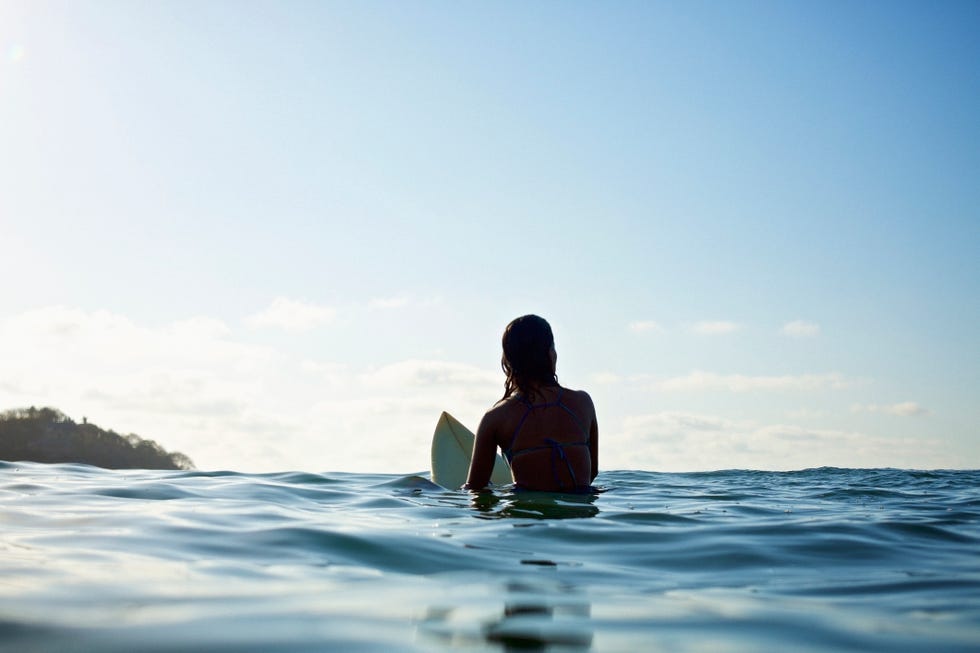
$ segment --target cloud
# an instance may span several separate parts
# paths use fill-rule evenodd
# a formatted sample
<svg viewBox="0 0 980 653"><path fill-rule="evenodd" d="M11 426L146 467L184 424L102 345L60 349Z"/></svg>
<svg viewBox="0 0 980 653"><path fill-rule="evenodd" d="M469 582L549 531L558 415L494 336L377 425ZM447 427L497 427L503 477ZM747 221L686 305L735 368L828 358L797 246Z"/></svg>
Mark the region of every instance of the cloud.
<svg viewBox="0 0 980 653"><path fill-rule="evenodd" d="M810 420L822 417L825 415L822 411L804 407L787 411L786 416L787 418L797 420Z"/></svg>
<svg viewBox="0 0 980 653"><path fill-rule="evenodd" d="M820 327L818 324L801 320L796 320L784 324L781 330L781 334L791 337L798 338L817 337L820 333Z"/></svg>
<svg viewBox="0 0 980 653"><path fill-rule="evenodd" d="M628 326L628 330L634 333L657 332L663 331L662 327L658 322L647 320L643 320L639 321L633 321Z"/></svg>
<svg viewBox="0 0 980 653"><path fill-rule="evenodd" d="M656 388L662 391L703 391L726 390L732 392L774 391L832 389L839 389L854 384L838 373L791 375L754 376L737 374L726 375L695 370L684 376L670 378L655 384Z"/></svg>
<svg viewBox="0 0 980 653"><path fill-rule="evenodd" d="M218 339L229 335L231 332L230 328L222 321L217 319L206 317L199 316L175 322L169 328L174 335L192 338L201 337L212 339Z"/></svg>
<svg viewBox="0 0 980 653"><path fill-rule="evenodd" d="M731 333L739 329L740 325L736 323L728 321L702 321L694 324L691 330L700 335L723 335Z"/></svg>
<svg viewBox="0 0 980 653"><path fill-rule="evenodd" d="M886 414L895 416L910 417L927 415L931 412L914 401L908 401L892 404L883 405L881 404L865 404L867 405L855 404L852 408L852 412L862 412Z"/></svg>
<svg viewBox="0 0 980 653"><path fill-rule="evenodd" d="M84 416L103 427L125 433L132 432L190 456L200 468L269 471L288 469L367 471L421 471L427 469L431 434L441 411L448 410L474 428L480 415L503 392L499 371L448 361L414 359L366 369L297 355L239 340L236 333L221 321L201 316L150 327L110 312L51 307L0 319L0 410L32 405L57 407L79 421Z"/></svg>
<svg viewBox="0 0 980 653"><path fill-rule="evenodd" d="M264 310L245 319L247 325L257 328L277 328L290 332L308 331L333 321L336 316L336 310L329 307L278 297Z"/></svg>
<svg viewBox="0 0 980 653"><path fill-rule="evenodd" d="M601 373L594 374L592 378L595 383L602 385L613 385L621 383L623 379L620 375L610 372L599 372Z"/></svg>
<svg viewBox="0 0 980 653"><path fill-rule="evenodd" d="M401 389L412 387L450 386L459 390L470 388L478 388L482 391L500 385L500 375L470 365L445 361L411 359L383 366L360 375L361 382L368 386Z"/></svg>
<svg viewBox="0 0 980 653"><path fill-rule="evenodd" d="M7 58L10 63L20 63L25 57L26 53L26 49L23 45L16 43L9 45L8 49Z"/></svg>
<svg viewBox="0 0 980 653"><path fill-rule="evenodd" d="M614 441L618 446L604 448L600 458L603 469L642 469L664 471L694 471L724 468L737 469L788 470L825 466L862 467L936 468L950 466L951 462L934 443L914 438L892 438L848 430L809 428L791 424L762 424L749 420L733 420L711 415L667 411L626 417L616 432L604 433L606 442Z"/></svg>
<svg viewBox="0 0 980 653"><path fill-rule="evenodd" d="M450 361L417 358L368 367L316 359L249 342L222 321L200 316L152 327L111 312L48 307L0 319L0 409L50 404L78 420L84 416L101 427L153 439L169 450L187 453L201 469L413 472L427 470L431 434L441 411L448 410L472 428L503 390L499 370ZM925 440L906 441L841 430L805 428L791 424L762 424L684 412L663 412L627 416L600 415L605 442L600 463L603 469L643 468L675 471L727 467L784 469L822 465L932 467L955 467L960 461L941 459L943 448ZM843 387L853 383L837 374L790 376L750 376L695 373L661 382L678 390L721 389L735 392ZM914 401L890 406L860 406L860 410L901 414L924 414ZM649 386L658 382L654 377L607 374L597 380Z"/></svg>
<svg viewBox="0 0 980 653"><path fill-rule="evenodd" d="M288 380L300 376L284 366L285 359L273 349L232 340L230 328L217 319L197 317L151 328L122 316L105 311L90 312L58 306L38 309L0 320L0 354L7 382L0 390L0 408L48 404L79 420L83 415L101 426L159 441L166 449L182 451L203 468L254 466L256 460L275 466L275 457L254 458L263 446L242 437L242 427L282 412L277 386L282 385L282 392L294 392Z"/></svg>

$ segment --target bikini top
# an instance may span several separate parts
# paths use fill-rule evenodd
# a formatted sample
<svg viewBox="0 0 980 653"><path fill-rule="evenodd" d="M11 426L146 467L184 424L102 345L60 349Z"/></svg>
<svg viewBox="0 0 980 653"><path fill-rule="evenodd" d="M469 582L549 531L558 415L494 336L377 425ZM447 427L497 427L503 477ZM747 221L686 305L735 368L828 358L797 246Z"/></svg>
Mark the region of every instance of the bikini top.
<svg viewBox="0 0 980 653"><path fill-rule="evenodd" d="M510 464L516 456L536 451L550 450L552 469L556 487L560 489L565 489L565 485L560 478L557 465L560 461L564 463L570 477L575 490L588 486L579 484L575 476L572 466L565 453L565 447L574 446L588 446L590 440L587 429L578 416L567 405L562 402L562 395L564 388L559 387L556 399L552 402L533 404L524 396L522 400L526 407L525 412L518 424L511 439L508 448L502 453ZM544 438L545 444L516 450L513 448L517 438L527 419L536 410L543 409L557 407L563 410L571 416L584 436L584 440L572 442L560 442L552 438Z"/></svg>

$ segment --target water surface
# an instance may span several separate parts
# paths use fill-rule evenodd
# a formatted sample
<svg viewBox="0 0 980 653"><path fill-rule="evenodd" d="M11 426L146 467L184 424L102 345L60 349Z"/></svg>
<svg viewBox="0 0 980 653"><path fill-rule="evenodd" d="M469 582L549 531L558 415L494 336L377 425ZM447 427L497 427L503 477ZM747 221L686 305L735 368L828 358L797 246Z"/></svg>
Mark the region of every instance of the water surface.
<svg viewBox="0 0 980 653"><path fill-rule="evenodd" d="M84 466L0 462L0 651L443 651L549 650L554 651L980 651L980 472L818 469L785 473L750 471L673 474L632 471L602 472L596 482L606 491L588 497L497 492L480 496L438 488L422 475L113 471Z"/></svg>

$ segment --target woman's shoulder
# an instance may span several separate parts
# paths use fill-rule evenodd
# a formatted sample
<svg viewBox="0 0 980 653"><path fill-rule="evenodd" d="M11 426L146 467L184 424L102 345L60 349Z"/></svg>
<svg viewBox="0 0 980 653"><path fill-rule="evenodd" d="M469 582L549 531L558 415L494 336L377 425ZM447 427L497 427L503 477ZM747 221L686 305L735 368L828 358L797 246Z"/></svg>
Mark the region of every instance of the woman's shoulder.
<svg viewBox="0 0 980 653"><path fill-rule="evenodd" d="M513 425L519 418L520 407L523 405L519 399L512 395L502 398L486 411L481 421L480 429L484 430L497 434L497 437L509 430L513 430Z"/></svg>
<svg viewBox="0 0 980 653"><path fill-rule="evenodd" d="M595 419L595 407L592 399L587 391L563 388L561 396L562 403L579 416L579 418L587 421Z"/></svg>
<svg viewBox="0 0 980 653"><path fill-rule="evenodd" d="M524 401L517 395L511 394L497 401L487 412L488 415L493 414L499 414L506 413L513 409L515 406L524 405Z"/></svg>
<svg viewBox="0 0 980 653"><path fill-rule="evenodd" d="M567 388L562 388L562 397L567 401L576 401L581 402L586 405L592 407L593 403L592 399L588 392L582 390L578 390Z"/></svg>

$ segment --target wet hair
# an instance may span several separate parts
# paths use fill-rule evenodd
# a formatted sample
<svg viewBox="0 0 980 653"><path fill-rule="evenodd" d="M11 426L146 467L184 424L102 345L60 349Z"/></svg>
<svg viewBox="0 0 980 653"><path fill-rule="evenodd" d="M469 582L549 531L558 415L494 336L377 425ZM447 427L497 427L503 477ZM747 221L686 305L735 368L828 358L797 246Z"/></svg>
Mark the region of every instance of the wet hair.
<svg viewBox="0 0 980 653"><path fill-rule="evenodd" d="M553 331L547 321L536 315L525 315L514 320L506 327L502 339L503 354L500 365L506 376L504 399L520 391L529 401L533 401L533 388L537 386L552 386L558 384L550 353L554 345Z"/></svg>

